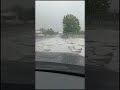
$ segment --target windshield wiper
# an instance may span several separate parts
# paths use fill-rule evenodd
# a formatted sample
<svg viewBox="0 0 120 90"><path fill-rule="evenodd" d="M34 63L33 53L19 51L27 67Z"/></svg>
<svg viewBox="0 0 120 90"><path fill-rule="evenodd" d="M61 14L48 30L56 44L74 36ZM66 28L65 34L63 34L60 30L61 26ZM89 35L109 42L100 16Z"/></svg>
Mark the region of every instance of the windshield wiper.
<svg viewBox="0 0 120 90"><path fill-rule="evenodd" d="M35 72L36 71L48 72L55 73L66 74L71 75L83 77L85 77L85 75L84 66L73 65L60 63L49 62L45 62L37 61L36 64Z"/></svg>

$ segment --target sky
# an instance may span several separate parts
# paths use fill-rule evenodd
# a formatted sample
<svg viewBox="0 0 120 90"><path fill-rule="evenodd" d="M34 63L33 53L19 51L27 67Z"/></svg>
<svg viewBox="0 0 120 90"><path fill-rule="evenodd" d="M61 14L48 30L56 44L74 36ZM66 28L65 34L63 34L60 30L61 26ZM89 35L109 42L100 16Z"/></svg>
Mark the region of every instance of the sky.
<svg viewBox="0 0 120 90"><path fill-rule="evenodd" d="M40 28L46 28L44 29L52 28L54 31L61 32L63 31L63 25L62 20L64 16L64 15L71 14L75 15L79 20L80 22L81 30L85 30L85 2L83 1L35 1L35 24L36 30Z"/></svg>

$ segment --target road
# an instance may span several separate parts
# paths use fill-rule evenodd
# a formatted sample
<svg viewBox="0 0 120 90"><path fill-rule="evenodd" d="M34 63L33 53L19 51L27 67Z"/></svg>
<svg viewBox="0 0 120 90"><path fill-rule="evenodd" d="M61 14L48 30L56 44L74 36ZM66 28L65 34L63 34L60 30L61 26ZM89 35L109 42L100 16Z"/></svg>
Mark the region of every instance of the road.
<svg viewBox="0 0 120 90"><path fill-rule="evenodd" d="M41 40L41 38L39 37L36 38L36 44L35 42L36 49L35 47L36 55L36 61L42 61L53 62L62 63L71 64L80 65L84 66L85 62L84 56L85 48L84 43L85 43L83 38L69 38L65 39L58 36L53 36L55 37L46 38Z"/></svg>
<svg viewBox="0 0 120 90"><path fill-rule="evenodd" d="M79 54L77 55L85 56L85 52L84 54L85 50L85 45L84 47L85 42L83 38L72 38L64 39L60 37L56 36L57 37L48 38L44 40L41 41L38 36L38 39L36 41L36 51L39 52L57 52L70 53Z"/></svg>

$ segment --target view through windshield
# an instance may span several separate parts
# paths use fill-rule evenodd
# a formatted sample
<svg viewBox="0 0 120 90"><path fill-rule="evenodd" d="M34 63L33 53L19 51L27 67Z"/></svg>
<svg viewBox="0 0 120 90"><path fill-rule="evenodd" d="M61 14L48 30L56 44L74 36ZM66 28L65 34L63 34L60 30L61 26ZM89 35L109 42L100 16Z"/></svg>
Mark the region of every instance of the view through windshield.
<svg viewBox="0 0 120 90"><path fill-rule="evenodd" d="M84 9L85 2L83 1L35 1L35 17L36 25L35 23L36 28L35 32L36 40L35 44L36 58L36 62L39 63L39 61L46 62L51 62L58 63L75 65L84 66L85 59L84 61L85 54L85 34L84 36L85 30L85 7Z"/></svg>

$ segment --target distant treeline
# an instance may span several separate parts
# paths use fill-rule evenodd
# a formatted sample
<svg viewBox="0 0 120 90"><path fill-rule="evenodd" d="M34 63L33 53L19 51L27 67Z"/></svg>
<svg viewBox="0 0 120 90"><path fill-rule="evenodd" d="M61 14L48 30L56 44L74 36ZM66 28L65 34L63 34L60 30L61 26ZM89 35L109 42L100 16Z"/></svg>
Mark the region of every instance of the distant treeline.
<svg viewBox="0 0 120 90"><path fill-rule="evenodd" d="M58 33L59 32L55 32L52 28L44 29L45 28L41 28L37 31L40 31L41 34L48 35L57 35Z"/></svg>

